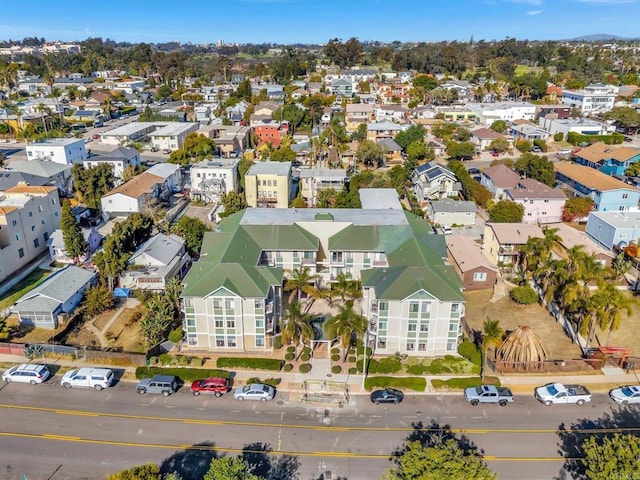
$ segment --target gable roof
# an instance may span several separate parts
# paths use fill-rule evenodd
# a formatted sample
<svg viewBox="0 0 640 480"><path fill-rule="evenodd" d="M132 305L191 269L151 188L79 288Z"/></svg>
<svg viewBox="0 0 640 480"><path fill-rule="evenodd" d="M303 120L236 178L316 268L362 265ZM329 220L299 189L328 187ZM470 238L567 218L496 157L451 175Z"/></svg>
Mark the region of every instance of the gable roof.
<svg viewBox="0 0 640 480"><path fill-rule="evenodd" d="M487 258L482 252L480 246L472 238L461 235L450 235L446 237L447 248L451 256L462 273L479 268L483 268L497 272L497 267L491 264Z"/></svg>
<svg viewBox="0 0 640 480"><path fill-rule="evenodd" d="M28 161L14 160L10 164L10 170L12 171L25 173L49 178L62 172L67 171L71 171L72 166L49 161L33 160Z"/></svg>
<svg viewBox="0 0 640 480"><path fill-rule="evenodd" d="M391 152L401 151L402 147L397 144L393 139L389 138L384 138L378 142L378 145L384 150L382 151Z"/></svg>
<svg viewBox="0 0 640 480"><path fill-rule="evenodd" d="M607 159L611 159L623 162L625 162L637 156L640 156L640 149L624 146L614 147L616 146L607 145L601 142L597 142L575 153L576 156L594 163L600 163Z"/></svg>
<svg viewBox="0 0 640 480"><path fill-rule="evenodd" d="M170 235L166 235L162 233L158 233L158 234L150 238L140 246L136 252L131 256L129 262L135 264L136 259L145 254L164 265L168 265L180 252L185 243L185 242L182 238L172 234Z"/></svg>
<svg viewBox="0 0 640 480"><path fill-rule="evenodd" d="M22 184L34 186L41 186L49 183L51 179L42 176L8 170L0 170L0 192L4 191L17 185Z"/></svg>
<svg viewBox="0 0 640 480"><path fill-rule="evenodd" d="M496 187L503 188L514 188L517 186L520 179L520 175L503 164L499 164L492 167L487 168L482 171L482 175L483 175L491 179Z"/></svg>
<svg viewBox="0 0 640 480"><path fill-rule="evenodd" d="M590 167L564 161L554 162L555 171L574 181L579 184L596 191L605 191L621 189L636 190L629 185L596 169Z"/></svg>
<svg viewBox="0 0 640 480"><path fill-rule="evenodd" d="M446 176L454 180L458 180L456 176L452 171L441 165L434 162L428 162L416 168L416 172L421 175L424 174L430 182L437 178L441 176Z"/></svg>
<svg viewBox="0 0 640 480"><path fill-rule="evenodd" d="M518 245L526 244L529 237L534 238L544 238L544 233L536 224L512 223L487 223L486 225L492 229L499 243L499 244Z"/></svg>
<svg viewBox="0 0 640 480"><path fill-rule="evenodd" d="M449 198L445 198L441 200L433 200L429 203L431 207L434 212L469 212L473 213L477 212L477 207L474 201L457 201Z"/></svg>
<svg viewBox="0 0 640 480"><path fill-rule="evenodd" d="M178 164L164 163L157 163L148 169L146 172L147 173L155 175L164 179L168 178L181 168Z"/></svg>
<svg viewBox="0 0 640 480"><path fill-rule="evenodd" d="M376 294L376 298L388 300L402 300L418 292L423 291L442 301L465 301L458 284L454 287L450 282L442 282L442 273L448 270L450 274L453 267L444 265L436 270L423 266L405 266L362 270L362 287L373 287Z"/></svg>
<svg viewBox="0 0 640 480"><path fill-rule="evenodd" d="M566 200L567 196L560 188L553 188L543 183L531 178L524 178L519 180L518 186L515 188L507 190L507 194L514 199L559 199Z"/></svg>
<svg viewBox="0 0 640 480"><path fill-rule="evenodd" d="M145 194L152 193L154 184L155 185L164 183L164 178L152 174L147 172L141 174L134 177L127 182L115 188L103 195L103 198L106 197L117 194L121 194L133 198L138 198Z"/></svg>
<svg viewBox="0 0 640 480"><path fill-rule="evenodd" d="M484 140L502 139L504 136L488 128L482 127L471 131L471 135L472 135L479 139Z"/></svg>

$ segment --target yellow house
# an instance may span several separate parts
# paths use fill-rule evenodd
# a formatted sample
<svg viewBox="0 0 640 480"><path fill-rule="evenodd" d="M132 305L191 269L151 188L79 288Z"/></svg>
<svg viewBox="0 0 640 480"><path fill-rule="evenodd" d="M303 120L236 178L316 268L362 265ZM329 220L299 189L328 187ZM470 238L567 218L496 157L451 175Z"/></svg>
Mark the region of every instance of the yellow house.
<svg viewBox="0 0 640 480"><path fill-rule="evenodd" d="M288 208L291 188L291 172L292 166L291 162L276 162L267 161L256 163L250 167L245 176L245 194L247 205L254 208Z"/></svg>

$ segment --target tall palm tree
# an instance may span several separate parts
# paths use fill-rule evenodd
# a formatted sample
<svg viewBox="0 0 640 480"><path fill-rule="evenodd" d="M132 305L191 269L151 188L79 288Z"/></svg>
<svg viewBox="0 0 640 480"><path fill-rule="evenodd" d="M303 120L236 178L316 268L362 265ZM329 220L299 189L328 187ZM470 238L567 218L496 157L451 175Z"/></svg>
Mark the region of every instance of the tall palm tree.
<svg viewBox="0 0 640 480"><path fill-rule="evenodd" d="M312 284L317 281L319 275L311 275L309 267L301 267L299 268L295 268L291 270L287 270L292 276L286 280L284 288L285 291L290 291L291 293L289 297L289 303L291 303L295 300L299 302L301 293L303 292L308 295L312 292L314 287Z"/></svg>
<svg viewBox="0 0 640 480"><path fill-rule="evenodd" d="M626 295L617 288L612 283L603 283L593 297L597 306L595 310L595 320L599 329L603 331L608 330L607 338L605 344L608 345L610 338L612 332L618 330L622 321L623 315L628 318L633 314L632 305L636 301Z"/></svg>
<svg viewBox="0 0 640 480"><path fill-rule="evenodd" d="M367 319L363 316L356 313L353 309L353 300L349 300L340 308L340 312L335 316L327 320L324 325L326 331L329 338L339 340L346 357L353 338L361 338L367 330Z"/></svg>
<svg viewBox="0 0 640 480"><path fill-rule="evenodd" d="M312 316L303 312L300 303L296 301L288 305L286 309L285 319L285 323L281 333L283 344L290 344L295 341L295 344L308 344L313 337L314 333L313 328L311 325Z"/></svg>
<svg viewBox="0 0 640 480"><path fill-rule="evenodd" d="M493 347L498 348L502 345L504 335L504 331L500 326L498 320L494 320L487 318L483 324L482 349L484 356L482 366L482 376L484 376L487 357L489 348Z"/></svg>
<svg viewBox="0 0 640 480"><path fill-rule="evenodd" d="M507 364L512 364L514 367L521 366L523 370L536 370L540 368L543 361L547 360L548 354L537 335L530 326L520 326L508 334L504 342L497 350L497 358Z"/></svg>
<svg viewBox="0 0 640 480"><path fill-rule="evenodd" d="M355 280L350 280L344 272L340 272L337 276L336 281L331 284L331 288L341 299L344 303L347 297L353 299L359 298L362 296L361 285L359 281Z"/></svg>

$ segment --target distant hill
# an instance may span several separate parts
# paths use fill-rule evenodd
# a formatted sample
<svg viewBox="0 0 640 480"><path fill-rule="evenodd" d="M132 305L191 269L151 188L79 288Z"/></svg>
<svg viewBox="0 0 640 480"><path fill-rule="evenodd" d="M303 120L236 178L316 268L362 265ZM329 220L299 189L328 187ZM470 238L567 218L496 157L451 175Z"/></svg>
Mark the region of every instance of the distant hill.
<svg viewBox="0 0 640 480"><path fill-rule="evenodd" d="M576 37L568 40L569 41L598 41L617 40L621 41L628 40L632 39L609 34L599 33L597 34L593 34Z"/></svg>

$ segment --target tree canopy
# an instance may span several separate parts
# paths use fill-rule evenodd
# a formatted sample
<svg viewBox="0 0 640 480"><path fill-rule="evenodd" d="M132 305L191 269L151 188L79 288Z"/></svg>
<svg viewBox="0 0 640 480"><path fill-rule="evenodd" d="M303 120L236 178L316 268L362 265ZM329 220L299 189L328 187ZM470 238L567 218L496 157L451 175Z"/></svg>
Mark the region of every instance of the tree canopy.
<svg viewBox="0 0 640 480"><path fill-rule="evenodd" d="M185 240L186 247L190 255L195 258L199 256L200 249L202 245L204 234L207 230L207 226L197 218L189 217L185 215L180 218L171 228L172 233L177 234Z"/></svg>
<svg viewBox="0 0 640 480"><path fill-rule="evenodd" d="M597 436L589 436L582 445L585 455L582 462L586 470L586 478L590 480L608 480L617 478L624 479L638 478L638 459L640 459L640 439L637 435L616 433L611 437L601 438Z"/></svg>
<svg viewBox="0 0 640 480"><path fill-rule="evenodd" d="M521 157L517 159L514 166L516 171L527 178L533 178L553 188L555 181L555 172L553 164L546 156L539 156L526 152L528 153L523 153Z"/></svg>
<svg viewBox="0 0 640 480"><path fill-rule="evenodd" d="M524 207L522 204L506 200L500 200L489 210L490 222L497 223L520 223L524 215Z"/></svg>
<svg viewBox="0 0 640 480"><path fill-rule="evenodd" d="M112 165L104 163L94 167L85 168L80 164L74 164L72 168L72 173L74 180L74 186L78 200L83 203L88 207L94 209L101 209L101 197L112 189L115 183L115 178Z"/></svg>
<svg viewBox="0 0 640 480"><path fill-rule="evenodd" d="M406 150L409 145L415 142L424 142L425 131L423 125L413 125L406 130L398 132L394 139L397 144L405 150Z"/></svg>
<svg viewBox="0 0 640 480"><path fill-rule="evenodd" d="M224 211L220 213L220 217L226 217L243 209L247 208L247 204L244 195L240 193L231 191L227 194L223 194L221 201Z"/></svg>
<svg viewBox="0 0 640 480"><path fill-rule="evenodd" d="M167 162L170 163L184 165L189 165L193 160L198 161L210 157L214 154L216 144L214 140L204 135L195 132L191 132L185 138L183 148L176 150L171 153Z"/></svg>
<svg viewBox="0 0 640 480"><path fill-rule="evenodd" d="M74 263L78 263L80 257L87 253L88 247L87 243L82 233L82 229L78 222L76 222L75 217L72 212L71 206L69 201L65 201L62 206L61 217L60 223L66 255L74 260Z"/></svg>

